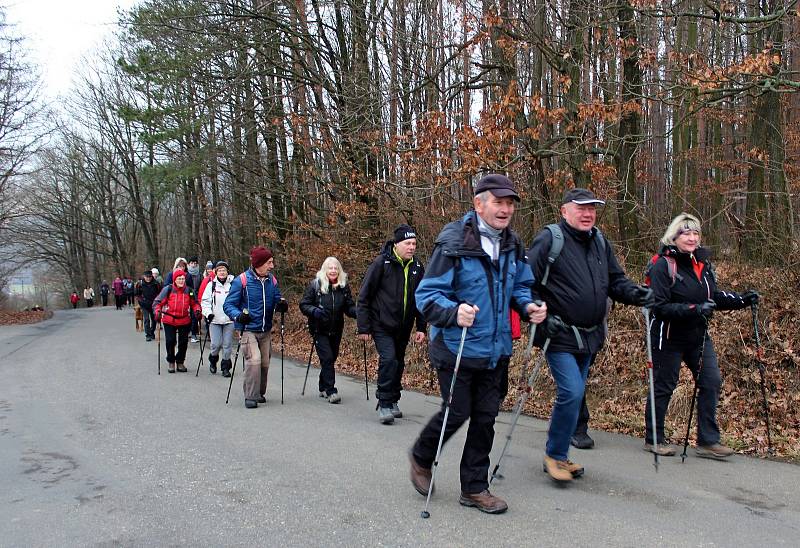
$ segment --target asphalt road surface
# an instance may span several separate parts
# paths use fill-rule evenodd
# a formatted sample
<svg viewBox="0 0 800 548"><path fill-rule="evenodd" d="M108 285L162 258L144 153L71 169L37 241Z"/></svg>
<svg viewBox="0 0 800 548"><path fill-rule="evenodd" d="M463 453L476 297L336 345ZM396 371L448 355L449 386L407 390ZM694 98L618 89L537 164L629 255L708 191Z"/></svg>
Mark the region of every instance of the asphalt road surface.
<svg viewBox="0 0 800 548"><path fill-rule="evenodd" d="M203 367L198 379L194 377L200 346L191 344L187 364L191 373L156 375L156 345L133 331L133 312L110 307L58 312L52 320L34 326L0 326L0 545L5 546L595 546L796 546L800 543L800 467L736 455L726 463L699 459L664 458L657 474L639 439L595 431L596 449L571 452L571 458L586 466L586 475L565 488L554 485L540 469L547 423L523 417L504 466L505 477L491 488L510 503L508 513L494 517L459 505L458 467L465 427L444 448L428 520L419 517L425 502L409 484L407 450L440 401L407 391L400 403L406 417L387 427L377 422L373 394L367 403L362 379L337 378L343 402L335 406L316 396L316 370L311 373L306 397L300 396L305 366L286 360L285 405L280 404L280 347L275 343L266 404L252 411L243 407L240 377L235 380L230 405L224 405L227 380ZM493 463L501 451L511 416L499 417Z"/></svg>

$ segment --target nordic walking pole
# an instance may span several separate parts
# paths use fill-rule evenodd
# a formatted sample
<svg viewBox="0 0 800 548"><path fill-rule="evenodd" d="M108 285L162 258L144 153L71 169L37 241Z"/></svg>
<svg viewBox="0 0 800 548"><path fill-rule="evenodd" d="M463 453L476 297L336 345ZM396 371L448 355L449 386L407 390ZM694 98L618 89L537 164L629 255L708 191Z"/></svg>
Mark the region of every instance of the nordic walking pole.
<svg viewBox="0 0 800 548"><path fill-rule="evenodd" d="M313 339L312 344L309 355L307 368L304 381L303 388L301 392L301 396L304 396L305 391L309 372L311 364L311 360L313 353L316 341L317 340Z"/></svg>
<svg viewBox="0 0 800 548"><path fill-rule="evenodd" d="M524 407L525 403L530 395L538 377L542 364L545 360L545 355L550 343L550 338L547 338L541 350L541 353L530 375L527 379L527 384L523 392L518 399L514 407L512 421L507 435L505 444L496 464L490 476L489 483L491 484L494 479L502 479L505 477L499 471L501 465L504 457L511 443L513 432ZM535 324L531 330L531 340L535 331Z"/></svg>
<svg viewBox="0 0 800 548"><path fill-rule="evenodd" d="M160 338L161 328L161 323L159 320L158 324L157 333L158 356L158 375L160 375L160 367L161 361L160 363L161 355L161 348L160 344L161 342Z"/></svg>
<svg viewBox="0 0 800 548"><path fill-rule="evenodd" d="M210 322L206 322L206 334L201 344L201 353L196 372L196 378L199 374L199 370L203 361L204 348L209 338L210 334Z"/></svg>
<svg viewBox="0 0 800 548"><path fill-rule="evenodd" d="M687 451L689 438L695 403L698 391L698 385L703 365L703 355L707 336L708 326L708 319L704 317L705 324L704 329L702 345L700 352L698 371L696 377L694 377L694 387L692 395L689 418L688 418L686 434L685 435L683 451L681 455L681 461L683 464L687 456Z"/></svg>
<svg viewBox="0 0 800 548"><path fill-rule="evenodd" d="M363 343L364 370L365 372L365 386L366 398L368 402L369 400L368 376L367 367L367 354L366 341L362 341Z"/></svg>
<svg viewBox="0 0 800 548"><path fill-rule="evenodd" d="M285 319L285 313L281 312L280 330L281 340L281 404L284 405L284 354L285 350L284 341Z"/></svg>
<svg viewBox="0 0 800 548"><path fill-rule="evenodd" d="M240 350L242 334L243 334L243 330L239 333L239 338L235 355L235 357L231 371L231 374L229 386L226 399L226 404L228 404L236 367Z"/></svg>
<svg viewBox="0 0 800 548"><path fill-rule="evenodd" d="M771 442L770 424L769 419L768 401L766 392L765 377L765 367L762 360L763 354L758 326L758 303L753 301L751 308L754 331L754 336L756 344L756 356L760 377L760 385L762 396L763 408L767 432L768 450L768 454L773 455L774 451Z"/></svg>
<svg viewBox="0 0 800 548"><path fill-rule="evenodd" d="M445 412L436 454L433 464L431 482L428 491L424 510L421 513L421 517L424 519L430 518L430 514L428 510L430 500L434 486L435 477L441 452L442 445L451 403L456 380L459 369L468 327L464 326L462 329L462 333L459 346L449 392L445 407Z"/></svg>
<svg viewBox="0 0 800 548"><path fill-rule="evenodd" d="M654 465L656 472L658 472L659 462L656 419L654 388L654 375L653 370L652 347L649 316L650 312L648 308L642 307L645 322L647 357L647 366L649 389L649 395L651 411L651 418L652 438L654 461Z"/></svg>

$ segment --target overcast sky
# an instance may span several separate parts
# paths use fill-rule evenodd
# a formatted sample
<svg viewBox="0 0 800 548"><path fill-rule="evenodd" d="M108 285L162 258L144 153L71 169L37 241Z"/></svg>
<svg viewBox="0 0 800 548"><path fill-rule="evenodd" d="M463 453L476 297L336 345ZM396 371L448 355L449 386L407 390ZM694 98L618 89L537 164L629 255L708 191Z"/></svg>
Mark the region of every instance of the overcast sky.
<svg viewBox="0 0 800 548"><path fill-rule="evenodd" d="M25 38L25 45L31 53L31 60L40 66L46 93L52 97L65 94L69 91L74 72L79 68L82 57L101 45L104 37L112 35L116 26L118 8L126 9L135 4L137 0L5 0L7 23L15 25L16 34Z"/></svg>

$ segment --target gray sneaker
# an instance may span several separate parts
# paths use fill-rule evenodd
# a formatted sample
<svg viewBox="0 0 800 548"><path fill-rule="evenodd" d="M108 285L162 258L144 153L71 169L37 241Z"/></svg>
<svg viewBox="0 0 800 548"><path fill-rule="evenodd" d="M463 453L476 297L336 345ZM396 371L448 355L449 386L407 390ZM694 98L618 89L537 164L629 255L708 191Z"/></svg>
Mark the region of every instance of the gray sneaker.
<svg viewBox="0 0 800 548"><path fill-rule="evenodd" d="M341 398L338 392L333 392L335 393L330 394L327 399L328 399L329 403L334 404L340 403L341 399Z"/></svg>
<svg viewBox="0 0 800 548"><path fill-rule="evenodd" d="M396 403L392 403L391 412L394 418L402 418L403 414L399 407L398 403L394 402Z"/></svg>
<svg viewBox="0 0 800 548"><path fill-rule="evenodd" d="M379 421L383 424L393 424L395 418L392 412L392 408L378 407L378 413Z"/></svg>

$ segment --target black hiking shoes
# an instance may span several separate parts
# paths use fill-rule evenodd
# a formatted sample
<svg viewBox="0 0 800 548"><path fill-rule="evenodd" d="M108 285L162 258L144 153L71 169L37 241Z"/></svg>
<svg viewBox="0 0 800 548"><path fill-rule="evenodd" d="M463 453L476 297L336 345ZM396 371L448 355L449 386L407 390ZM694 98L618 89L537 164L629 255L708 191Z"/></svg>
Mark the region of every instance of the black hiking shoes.
<svg viewBox="0 0 800 548"><path fill-rule="evenodd" d="M572 436L570 441L571 445L579 449L592 449L595 444L594 440L586 433L576 433Z"/></svg>

